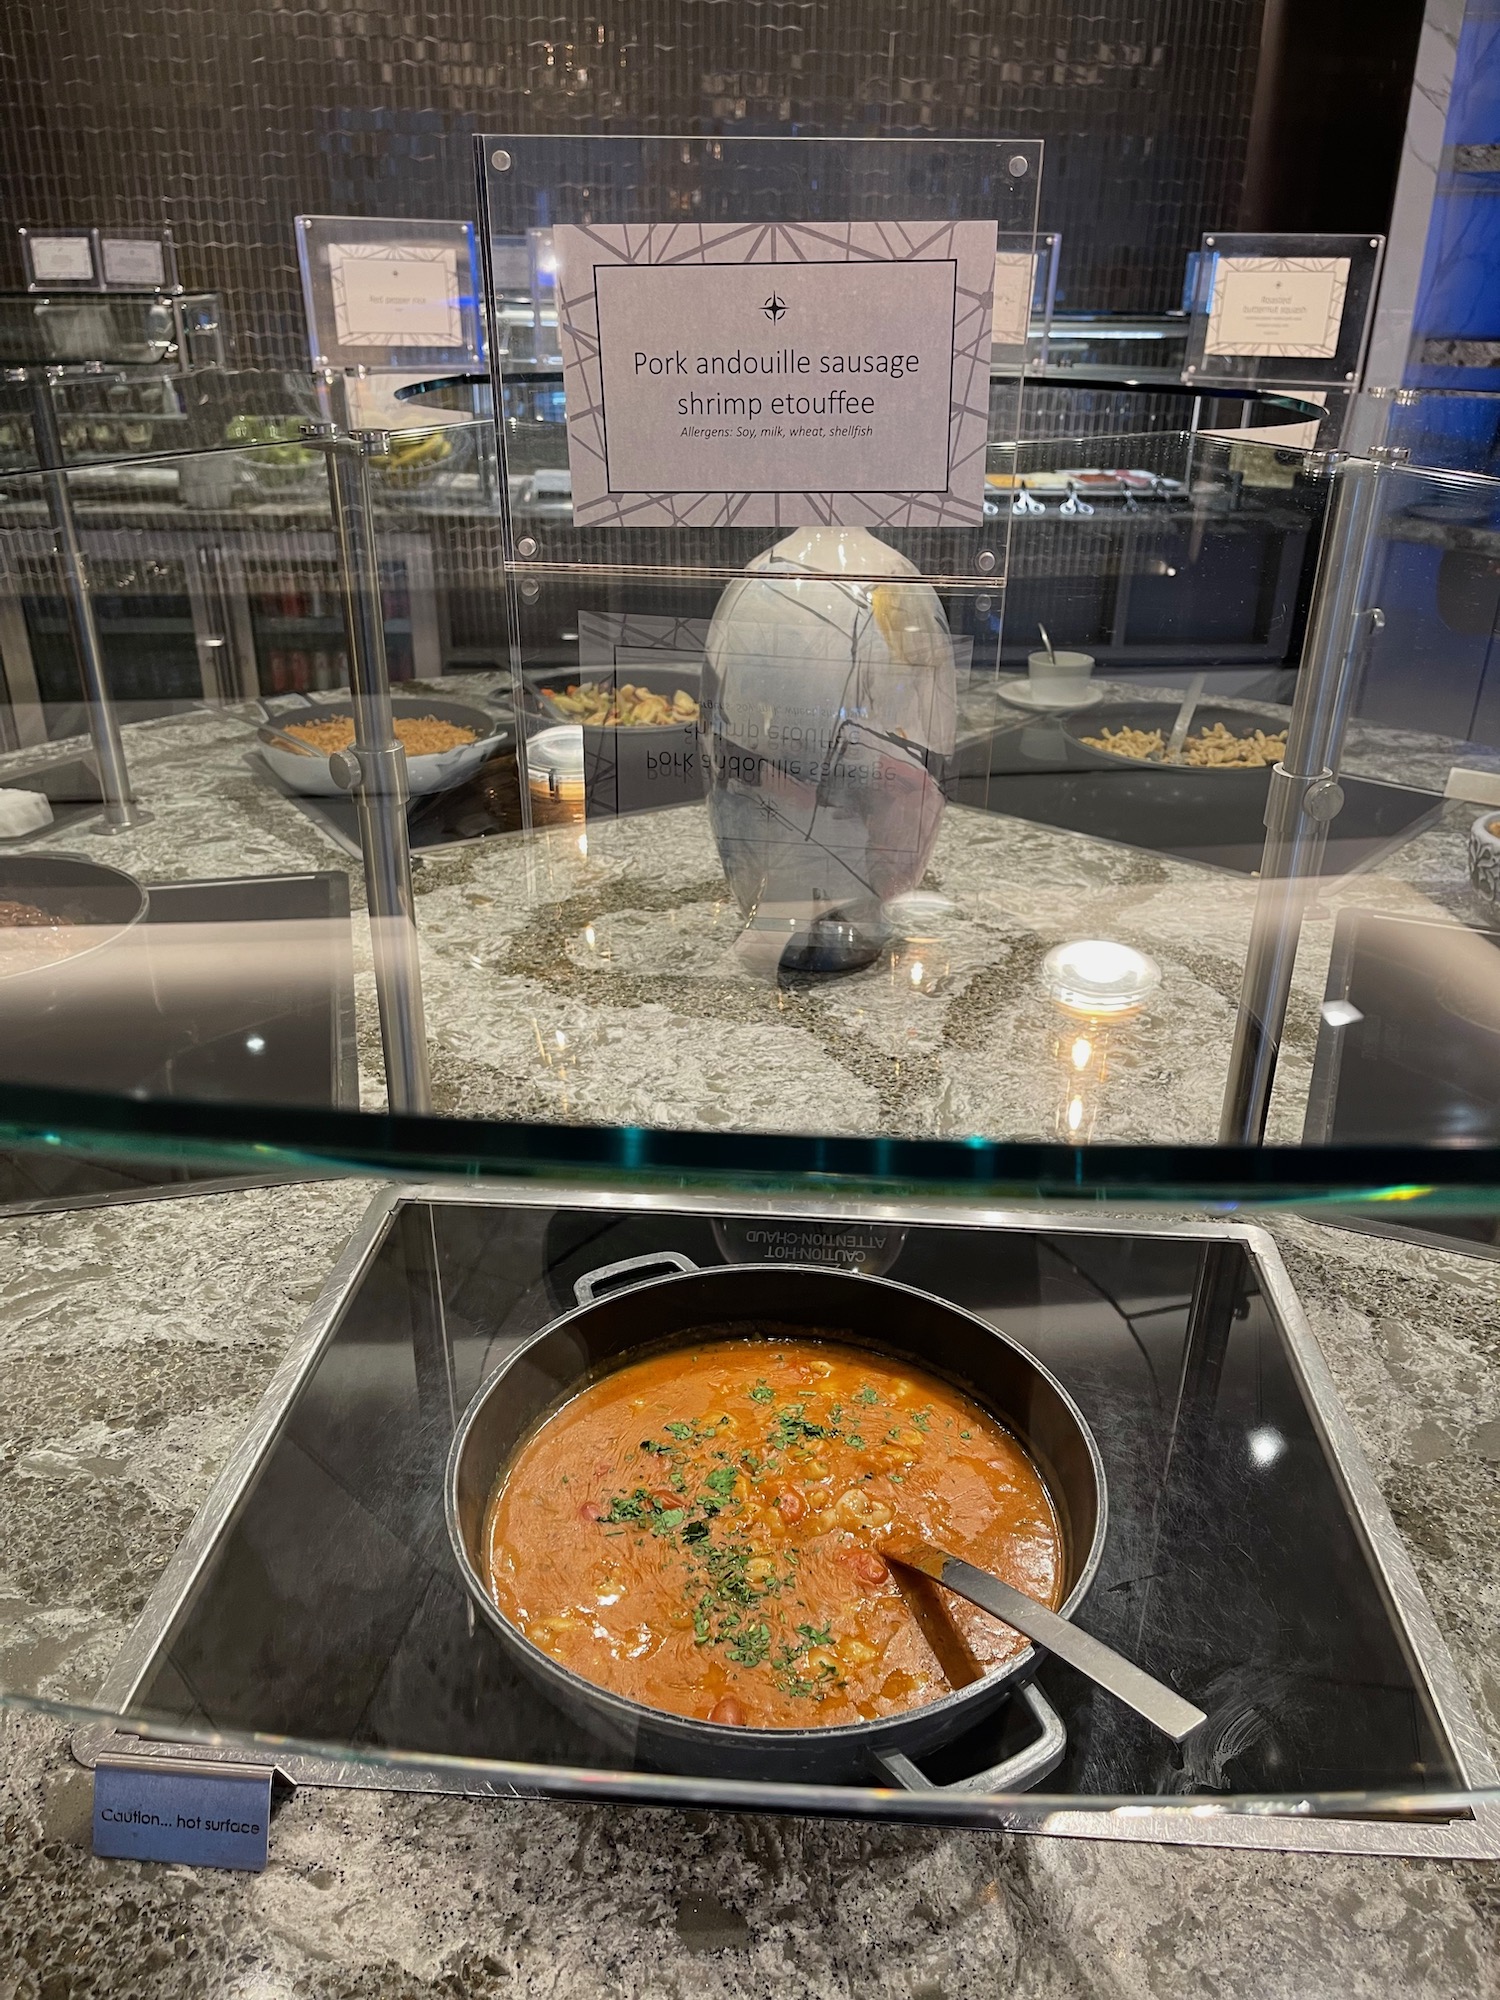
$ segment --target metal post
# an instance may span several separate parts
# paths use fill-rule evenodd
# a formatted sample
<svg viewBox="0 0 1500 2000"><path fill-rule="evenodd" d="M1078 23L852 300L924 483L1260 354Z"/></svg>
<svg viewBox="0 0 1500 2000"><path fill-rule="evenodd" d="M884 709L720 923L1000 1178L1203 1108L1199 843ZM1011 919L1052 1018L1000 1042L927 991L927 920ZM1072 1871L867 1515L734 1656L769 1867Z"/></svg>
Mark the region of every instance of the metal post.
<svg viewBox="0 0 1500 2000"><path fill-rule="evenodd" d="M334 762L335 772L354 794L357 809L390 1110L399 1113L426 1113L430 1108L430 1082L406 809L409 795L404 750L395 736L384 633L376 536L367 458L390 447L383 433L342 434L332 425L307 426L304 434L325 448L348 648L355 731L354 746Z"/></svg>
<svg viewBox="0 0 1500 2000"><path fill-rule="evenodd" d="M121 831L143 823L151 817L134 803L119 725L108 689L102 644L91 601L86 563L76 522L47 373L44 369L24 370L30 385L34 442L55 536L66 601L78 657L89 729L98 773L106 831Z"/></svg>
<svg viewBox="0 0 1500 2000"><path fill-rule="evenodd" d="M1385 488L1395 453L1341 461L1331 453L1322 467L1335 479L1283 761L1273 769L1265 818L1267 831L1218 1136L1222 1144L1260 1144L1263 1138L1298 944L1305 896L1320 867L1329 824L1342 808L1343 794L1335 776L1355 687L1356 669L1366 635L1384 622L1382 612L1365 602Z"/></svg>

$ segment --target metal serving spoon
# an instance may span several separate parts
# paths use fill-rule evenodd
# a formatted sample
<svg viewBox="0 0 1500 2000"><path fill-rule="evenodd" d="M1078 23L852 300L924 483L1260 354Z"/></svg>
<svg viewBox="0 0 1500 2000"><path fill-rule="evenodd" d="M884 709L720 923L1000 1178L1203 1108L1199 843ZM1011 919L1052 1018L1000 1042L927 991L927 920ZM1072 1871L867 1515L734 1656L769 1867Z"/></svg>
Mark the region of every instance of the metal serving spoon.
<svg viewBox="0 0 1500 2000"><path fill-rule="evenodd" d="M1166 749L1163 761L1167 763L1175 763L1179 761L1188 730L1204 689L1206 676L1202 671L1195 675L1186 688Z"/></svg>
<svg viewBox="0 0 1500 2000"><path fill-rule="evenodd" d="M973 1603L1063 1659L1179 1743L1206 1719L1205 1713L1092 1636L1024 1592L985 1571L922 1541L903 1541L878 1544L882 1557L929 1579ZM930 1619L920 1619L926 1633Z"/></svg>

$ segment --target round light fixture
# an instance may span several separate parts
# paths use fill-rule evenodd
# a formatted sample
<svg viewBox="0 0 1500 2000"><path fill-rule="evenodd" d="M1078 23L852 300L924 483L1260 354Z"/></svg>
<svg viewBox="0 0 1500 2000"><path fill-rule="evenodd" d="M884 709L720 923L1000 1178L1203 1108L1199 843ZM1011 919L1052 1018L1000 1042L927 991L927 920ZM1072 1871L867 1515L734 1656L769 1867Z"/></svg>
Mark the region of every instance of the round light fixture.
<svg viewBox="0 0 1500 2000"><path fill-rule="evenodd" d="M1117 1017L1136 1012L1161 982L1161 970L1152 958L1130 947L1110 941L1094 939L1064 943L1050 951L1043 962L1042 977L1051 997L1070 1012L1094 1018Z"/></svg>

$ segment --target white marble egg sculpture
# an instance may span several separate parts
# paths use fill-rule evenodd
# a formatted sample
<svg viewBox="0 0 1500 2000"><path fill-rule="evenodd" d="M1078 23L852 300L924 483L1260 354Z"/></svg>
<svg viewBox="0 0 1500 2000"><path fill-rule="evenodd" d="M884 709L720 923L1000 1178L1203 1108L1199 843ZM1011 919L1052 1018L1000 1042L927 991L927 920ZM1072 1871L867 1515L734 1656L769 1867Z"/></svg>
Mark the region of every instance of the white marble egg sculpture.
<svg viewBox="0 0 1500 2000"><path fill-rule="evenodd" d="M919 884L931 855L944 805L941 776L954 747L956 692L952 641L938 596L906 558L862 528L799 528L752 561L720 598L707 638L701 723L709 767L709 809L719 852L734 895L752 927L792 937L819 930L861 940L825 971L870 961L886 936L883 905Z"/></svg>

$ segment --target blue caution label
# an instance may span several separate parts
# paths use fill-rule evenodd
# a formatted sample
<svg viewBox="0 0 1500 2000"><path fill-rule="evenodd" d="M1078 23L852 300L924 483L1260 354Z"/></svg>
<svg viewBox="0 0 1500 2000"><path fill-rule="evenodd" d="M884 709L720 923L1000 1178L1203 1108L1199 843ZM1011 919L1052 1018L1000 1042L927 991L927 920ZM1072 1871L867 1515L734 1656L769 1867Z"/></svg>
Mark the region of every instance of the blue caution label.
<svg viewBox="0 0 1500 2000"><path fill-rule="evenodd" d="M268 1767L243 1767L198 1761L129 1759L99 1760L94 1777L93 1850L95 1856L171 1862L259 1872L266 1867L273 1772Z"/></svg>

